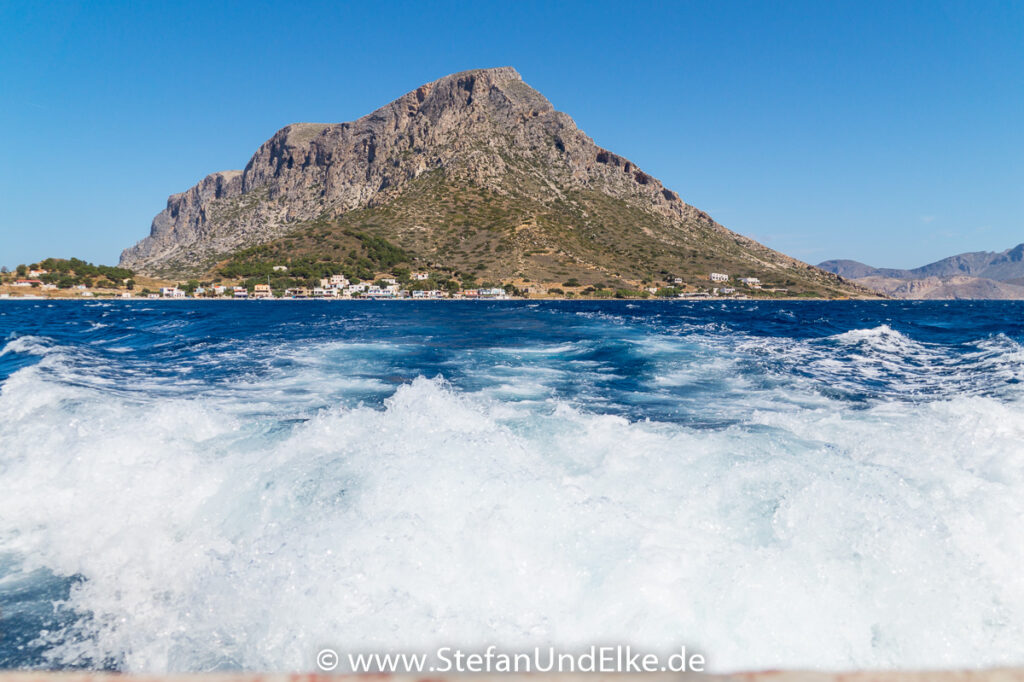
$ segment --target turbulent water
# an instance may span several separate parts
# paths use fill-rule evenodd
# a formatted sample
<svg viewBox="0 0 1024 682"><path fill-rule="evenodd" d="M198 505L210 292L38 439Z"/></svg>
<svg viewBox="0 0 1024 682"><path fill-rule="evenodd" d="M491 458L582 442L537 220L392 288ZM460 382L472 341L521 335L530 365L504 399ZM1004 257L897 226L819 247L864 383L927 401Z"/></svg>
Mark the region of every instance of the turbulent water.
<svg viewBox="0 0 1024 682"><path fill-rule="evenodd" d="M775 667L986 666L1024 661L1024 305L1007 303L509 302L160 302L72 303L7 301L0 311L0 667L94 667L153 672L234 669L310 670L319 646L358 651L421 651L436 647L628 644L650 651L700 650L715 670Z"/></svg>

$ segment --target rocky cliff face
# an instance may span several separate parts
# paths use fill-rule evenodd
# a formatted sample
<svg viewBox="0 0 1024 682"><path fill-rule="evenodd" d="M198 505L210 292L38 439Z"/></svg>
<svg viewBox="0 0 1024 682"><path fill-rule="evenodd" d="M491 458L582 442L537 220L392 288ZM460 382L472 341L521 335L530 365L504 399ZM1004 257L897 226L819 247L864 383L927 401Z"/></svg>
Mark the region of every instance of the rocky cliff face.
<svg viewBox="0 0 1024 682"><path fill-rule="evenodd" d="M842 281L723 228L630 161L596 145L566 114L556 111L542 95L523 82L516 70L507 67L458 73L420 87L357 121L337 124L300 123L285 127L260 147L243 170L211 174L188 191L169 197L166 209L154 218L150 236L123 252L120 265L151 274L196 272L209 267L218 257L286 235L307 221L332 219L363 209L388 205L426 174L439 172L447 184L477 188L499 197L515 196L519 204L544 208L560 203L576 206L583 220L600 223L601 217L579 203L573 194L602 195L671 227L655 236L650 228L638 227L648 238L671 242L680 248L704 249L709 236L741 251L753 267L799 270L835 287ZM530 222L531 215L518 215L515 221Z"/></svg>

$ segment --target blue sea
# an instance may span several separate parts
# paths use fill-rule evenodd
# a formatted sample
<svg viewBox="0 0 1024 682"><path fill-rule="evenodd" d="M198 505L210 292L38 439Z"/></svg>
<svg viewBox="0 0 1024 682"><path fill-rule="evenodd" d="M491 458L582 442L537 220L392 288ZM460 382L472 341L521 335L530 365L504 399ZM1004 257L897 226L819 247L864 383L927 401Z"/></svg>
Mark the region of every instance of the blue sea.
<svg viewBox="0 0 1024 682"><path fill-rule="evenodd" d="M166 302L162 301L64 302L0 301L0 668L99 668L132 671L313 670L316 651L327 644L341 651L426 651L438 646L524 648L627 644L646 651L701 651L710 669L994 666L1024 662L1024 305L1004 302Z"/></svg>

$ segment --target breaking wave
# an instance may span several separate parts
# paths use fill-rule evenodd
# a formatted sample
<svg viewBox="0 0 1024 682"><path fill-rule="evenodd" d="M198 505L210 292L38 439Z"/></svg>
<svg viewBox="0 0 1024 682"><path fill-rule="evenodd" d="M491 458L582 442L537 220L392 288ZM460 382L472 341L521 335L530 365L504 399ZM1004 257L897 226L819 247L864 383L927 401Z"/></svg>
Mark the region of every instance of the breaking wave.
<svg viewBox="0 0 1024 682"><path fill-rule="evenodd" d="M311 670L317 649L427 651L437 646L576 647L619 642L654 651L701 650L715 671L779 667L970 667L1022 663L1019 644L1024 638L1024 428L1019 331L962 334L957 341L898 331L889 322L840 330L833 315L817 335L757 335L758 320L705 319L665 306L654 324L645 308L487 307L485 316L516 330L500 339L471 343L478 319L423 320L419 308L364 307L360 313L326 314L316 304L261 323L288 332L225 336L221 320L188 320L182 311L125 309L123 320L110 320L81 339L55 332L6 338L0 378L0 601L11 637L0 643L6 667L99 667L132 671ZM773 324L800 324L790 319L766 305ZM553 318L530 337L538 314Z"/></svg>

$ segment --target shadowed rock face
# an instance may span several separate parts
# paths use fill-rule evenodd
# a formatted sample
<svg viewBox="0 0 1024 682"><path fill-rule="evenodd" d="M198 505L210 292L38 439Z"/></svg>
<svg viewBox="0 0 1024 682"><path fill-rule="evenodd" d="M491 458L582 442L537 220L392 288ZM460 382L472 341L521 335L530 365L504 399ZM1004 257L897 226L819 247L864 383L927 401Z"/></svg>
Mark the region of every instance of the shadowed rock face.
<svg viewBox="0 0 1024 682"><path fill-rule="evenodd" d="M531 193L528 200L542 206L556 200L568 201L566 189L597 192L661 218L677 232L668 239L708 251L706 234L739 249L758 267L796 269L839 287L840 280L725 229L625 158L598 147L566 114L556 111L547 99L523 82L516 70L506 67L457 73L420 87L355 122L335 124L298 123L283 128L260 147L243 170L211 174L188 191L169 197L166 209L154 218L150 236L123 252L120 265L148 274L195 272L209 267L217 257L288 234L302 221L338 217L354 210L388 204L422 174L440 170L448 183L478 186L501 195Z"/></svg>

